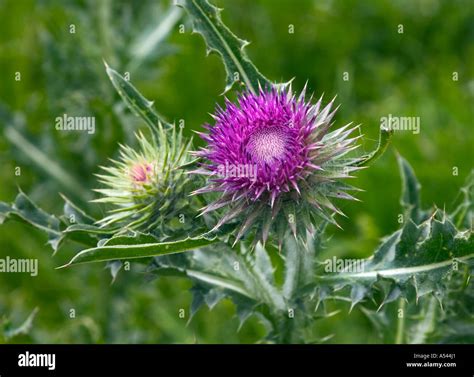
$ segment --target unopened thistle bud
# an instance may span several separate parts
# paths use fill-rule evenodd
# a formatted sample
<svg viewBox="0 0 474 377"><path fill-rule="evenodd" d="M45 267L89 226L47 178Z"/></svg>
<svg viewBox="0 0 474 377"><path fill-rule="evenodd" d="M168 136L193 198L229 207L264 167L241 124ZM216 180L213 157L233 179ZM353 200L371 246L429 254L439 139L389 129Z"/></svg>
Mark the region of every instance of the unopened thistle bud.
<svg viewBox="0 0 474 377"><path fill-rule="evenodd" d="M166 133L160 124L161 137L156 142L154 138L147 139L141 132L136 135L139 146L137 151L129 146L120 145L120 159L116 161L112 160L113 166L101 167L107 174L98 175L100 182L104 184L106 188L95 190L104 196L94 201L111 204L112 208L107 216L98 222L103 227L120 227L148 232L165 237L170 235L177 224L179 217L189 209L189 189L187 185L189 178L179 167L189 162L189 144L182 143L182 135L173 128Z"/></svg>

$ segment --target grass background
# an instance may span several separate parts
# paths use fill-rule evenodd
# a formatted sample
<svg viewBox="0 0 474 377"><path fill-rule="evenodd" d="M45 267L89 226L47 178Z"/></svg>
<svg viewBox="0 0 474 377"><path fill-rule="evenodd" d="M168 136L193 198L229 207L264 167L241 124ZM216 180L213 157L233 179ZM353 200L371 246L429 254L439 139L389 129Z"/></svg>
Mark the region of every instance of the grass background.
<svg viewBox="0 0 474 377"><path fill-rule="evenodd" d="M344 0L240 0L214 2L223 9L223 21L239 36L252 42L246 51L263 74L275 81L294 79L294 88L301 89L306 82L316 97L324 93L327 101L337 94L341 107L335 119L337 127L352 122L362 124L362 152L375 146L381 117L389 115L421 117L421 133L397 132L389 151L369 169L360 172L354 184L366 191L358 195L363 203L340 203L348 218L340 221L345 231L330 229L331 237L326 253L343 257L366 257L372 253L380 238L398 228L400 181L394 153L395 149L412 164L422 185L422 204L450 209L473 164L474 134L474 3L469 0L372 0L366 1ZM60 191L86 205L96 184L93 174L117 152L117 142L133 143L133 132L144 125L132 116L124 116L125 111L105 73L102 58L121 73L129 72L131 81L147 98L155 100L155 106L168 120L184 120L188 136L208 121L216 103L223 103L224 69L217 55L206 57L204 40L193 34L185 14L170 10L170 1L62 1L0 0L0 127L0 200L12 202L19 187L48 211L61 212ZM53 257L43 234L11 221L0 227L0 257L39 258L40 272L37 278L22 274L0 274L0 320L19 326L36 307L40 309L29 334L0 342L125 343L252 343L261 337L265 329L253 318L238 332L234 306L226 300L211 311L201 310L190 323L177 315L181 309L189 310L191 297L187 280L169 279L147 282L138 268L121 274L112 286L110 274L100 265L81 266L68 270L54 270L79 249L70 244ZM317 323L317 332L322 336L334 334L331 343L379 342L367 319L356 308L347 321L344 314ZM96 133L57 132L53 120L65 113L74 116L96 116ZM47 168L58 163L77 183L73 189L50 176ZM171 29L148 51L144 47L164 19ZM41 165L26 142L13 137L8 127L12 127L51 161ZM343 72L349 72L349 81L343 81ZM15 176L15 167L21 167L21 176ZM21 73L21 81L14 80L17 72Z"/></svg>

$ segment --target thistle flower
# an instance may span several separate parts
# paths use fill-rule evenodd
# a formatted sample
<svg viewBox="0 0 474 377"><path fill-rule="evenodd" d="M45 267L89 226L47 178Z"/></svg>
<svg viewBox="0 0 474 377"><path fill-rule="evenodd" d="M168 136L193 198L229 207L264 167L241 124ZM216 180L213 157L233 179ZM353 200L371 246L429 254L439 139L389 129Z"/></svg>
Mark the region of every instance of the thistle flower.
<svg viewBox="0 0 474 377"><path fill-rule="evenodd" d="M345 157L347 153L358 147L354 143L360 136L348 138L356 128L348 125L328 133L335 110L331 111L334 100L321 110L321 99L314 105L305 100L305 89L297 98L289 87L267 91L260 89L258 94L247 92L240 94L237 105L226 99L224 108L218 107L214 117L215 125L204 125L209 134L199 133L208 145L194 154L204 159L200 168L193 173L209 175L208 184L194 193L220 193L220 197L202 209L202 214L226 208L215 226L214 231L224 224L234 220L243 222L235 237L238 241L251 227L259 231L253 242L260 240L265 242L271 229L276 230L280 246L286 231L289 227L295 236L306 236L306 230L313 232L315 228L314 224L321 218L337 225L332 214L342 212L330 202L329 197L354 199L347 191L355 188L339 181L350 176L350 172L359 169L356 165L357 159Z"/></svg>
<svg viewBox="0 0 474 377"><path fill-rule="evenodd" d="M94 201L112 204L114 208L109 211L109 215L97 222L103 227L123 227L153 233L160 236L168 236L173 230L173 223L177 222L179 215L184 213L189 204L188 193L186 188L189 178L179 167L189 162L189 144L183 144L181 132L176 132L175 127L167 134L159 124L159 144L154 138L149 141L141 132L136 135L139 146L138 152L126 145L120 145L120 161L112 161L114 166L106 167L101 167L107 174L97 175L107 188L95 190L104 196Z"/></svg>

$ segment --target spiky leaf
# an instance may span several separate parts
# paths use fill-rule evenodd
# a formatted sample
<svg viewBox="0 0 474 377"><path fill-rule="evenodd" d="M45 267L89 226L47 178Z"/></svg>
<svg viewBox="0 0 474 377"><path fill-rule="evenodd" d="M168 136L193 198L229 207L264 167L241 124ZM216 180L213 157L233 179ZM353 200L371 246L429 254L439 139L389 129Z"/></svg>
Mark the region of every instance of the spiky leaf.
<svg viewBox="0 0 474 377"><path fill-rule="evenodd" d="M225 92L231 89L231 88L236 81L242 82L250 91L257 93L259 85L263 87L272 85L257 69L248 58L244 50L248 43L234 35L222 22L220 14L221 10L211 4L206 0L176 0L176 4L184 8L190 14L193 24L193 30L201 34L207 43L208 49L208 53L215 52L221 56L226 69L226 83Z"/></svg>
<svg viewBox="0 0 474 377"><path fill-rule="evenodd" d="M148 258L160 255L164 255L178 253L188 251L214 243L219 241L215 238L195 237L177 241L165 242L153 242L154 237L138 233L134 236L130 237L120 237L120 239L113 238L99 246L84 250L74 256L69 263L62 267L86 263L130 259ZM145 242L143 237L147 237Z"/></svg>
<svg viewBox="0 0 474 377"><path fill-rule="evenodd" d="M401 297L418 299L428 294L435 294L440 301L449 290L445 287L452 275L463 268L472 270L474 263L474 242L472 229L458 229L449 215L436 209L428 217L428 212L421 209L419 192L420 186L412 169L406 160L397 155L402 181L402 196L400 201L405 211L407 219L402 228L384 239L372 257L340 273L323 274L317 278L322 285L316 289L320 300L329 296L328 292L350 286L352 306L375 294L377 288L383 292L382 306ZM471 185L470 180L463 190L465 194L464 201L455 213L461 216L463 208L467 209L471 206L469 193Z"/></svg>
<svg viewBox="0 0 474 377"><path fill-rule="evenodd" d="M454 222L457 227L465 229L474 228L474 170L472 170L467 178L466 183L461 189L462 199L460 203L450 216L452 217Z"/></svg>
<svg viewBox="0 0 474 377"><path fill-rule="evenodd" d="M34 320L40 308L35 308L27 318L22 324L16 327L11 324L8 320L2 324L3 330L3 334L4 338L8 341L8 340L17 336L29 334L33 325Z"/></svg>
<svg viewBox="0 0 474 377"><path fill-rule="evenodd" d="M153 102L146 99L132 84L116 71L110 67L105 62L106 71L115 89L132 112L136 115L143 119L152 132L155 137L159 137L160 133L158 126L160 122L165 125L170 126L153 108Z"/></svg>
<svg viewBox="0 0 474 377"><path fill-rule="evenodd" d="M405 215L416 223L417 223L421 220L420 199L420 190L421 186L418 181L412 168L406 160L401 156L397 155L398 164L402 180L402 195L400 201L400 203L405 211Z"/></svg>
<svg viewBox="0 0 474 377"><path fill-rule="evenodd" d="M409 290L413 287L416 299L430 293L442 295L444 281L451 273L463 265L474 266L474 239L470 231L461 232L456 229L450 220L440 213L436 214L418 226L410 220L400 230L386 238L371 258L363 262L361 271L324 275L319 277L321 284L330 284L333 289L340 289L348 285L361 294L353 294L353 300L360 301L365 297L371 294L373 286L380 281L390 281L390 288L386 291L384 303L391 302L401 295L406 296L410 294Z"/></svg>
<svg viewBox="0 0 474 377"><path fill-rule="evenodd" d="M44 232L48 235L48 242L56 252L62 239L62 233L60 229L60 220L56 217L47 213L33 203L27 195L20 191L15 200L11 205L0 201L0 224L7 220L12 219L18 220L28 224Z"/></svg>
<svg viewBox="0 0 474 377"><path fill-rule="evenodd" d="M281 291L275 284L273 267L267 252L261 245L257 245L253 252L244 248L239 251L230 249L222 243L210 248L204 248L185 255L173 255L155 258L155 263L150 267L150 272L158 276L187 276L194 282L192 308L193 315L204 303L211 308L223 297L231 298L236 306L237 316L241 325L253 314L257 314L268 325L270 320L286 311L286 303Z"/></svg>

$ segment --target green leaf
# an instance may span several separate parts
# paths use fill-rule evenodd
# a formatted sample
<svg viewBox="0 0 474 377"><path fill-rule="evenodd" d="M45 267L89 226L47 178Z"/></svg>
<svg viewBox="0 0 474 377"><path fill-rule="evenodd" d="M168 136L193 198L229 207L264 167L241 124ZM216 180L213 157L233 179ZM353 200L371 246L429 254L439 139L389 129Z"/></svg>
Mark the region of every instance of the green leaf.
<svg viewBox="0 0 474 377"><path fill-rule="evenodd" d="M109 229L105 230L90 223L96 221L75 204L63 195L61 195L65 201L64 210L64 215L59 218L44 211L35 204L27 195L20 191L15 200L11 205L0 201L0 224L7 220L12 219L21 221L34 227L46 233L49 239L48 242L56 253L59 247L66 239L70 239L88 246L96 246L98 241L102 238L110 238L114 231ZM68 226L72 215L78 223ZM63 230L66 225L68 227Z"/></svg>
<svg viewBox="0 0 474 377"><path fill-rule="evenodd" d="M296 239L292 237L288 237L285 241L285 250L284 254L285 260L285 278L283 286L283 293L286 298L290 299L302 292L301 289L314 281L315 253L315 249L314 244L316 243L309 234L306 248L298 243ZM320 236L319 231L316 236L316 238Z"/></svg>
<svg viewBox="0 0 474 377"><path fill-rule="evenodd" d="M103 245L88 249L82 251L73 257L69 263L59 268L80 264L95 262L101 262L115 260L130 259L147 258L157 256L184 252L212 244L218 242L218 238L208 238L200 237L188 238L179 241L165 242L139 243L142 239L133 237L125 237L120 244L116 244L116 240L108 244L107 242Z"/></svg>
<svg viewBox="0 0 474 377"><path fill-rule="evenodd" d="M113 231L95 226L90 224L75 224L68 227L63 231L64 237L70 239L88 246L96 246L98 241L101 239L110 237L113 235Z"/></svg>
<svg viewBox="0 0 474 377"><path fill-rule="evenodd" d="M151 234L134 231L130 231L126 234L120 233L116 234L112 237L105 240L100 246L126 245L149 244L157 243L161 241L156 237Z"/></svg>
<svg viewBox="0 0 474 377"><path fill-rule="evenodd" d="M420 191L421 187L412 168L409 164L404 158L397 154L397 160L399 165L400 173L402 180L402 196L400 202L405 211L405 215L416 223L419 223L421 219L420 202Z"/></svg>
<svg viewBox="0 0 474 377"><path fill-rule="evenodd" d="M21 335L27 335L30 331L33 325L33 322L39 310L38 308L35 308L25 321L19 326L17 327L12 327L10 323L8 322L3 325L4 329L3 330L3 334L6 340L8 340L14 337Z"/></svg>
<svg viewBox="0 0 474 377"><path fill-rule="evenodd" d="M121 269L123 265L122 261L116 260L114 261L108 261L106 265L106 268L109 269L112 277L112 283L114 283L117 277L119 272Z"/></svg>
<svg viewBox="0 0 474 377"><path fill-rule="evenodd" d="M181 254L156 257L150 272L158 276L167 276L172 275L189 277L195 284L191 291L193 295L192 309L193 315L204 303L211 308L224 297L230 298L236 306L236 312L241 326L252 314L260 314L259 318L267 325L271 316L286 314L286 303L279 289L275 286L273 268L269 257L265 249L259 244L253 252L244 248L240 251L231 249L225 244L221 243L214 246L196 250L189 254Z"/></svg>
<svg viewBox="0 0 474 377"><path fill-rule="evenodd" d="M273 272L270 261L263 247L259 247L254 253L248 250L244 250L240 252L224 247L216 251L208 249L196 251L192 256L190 267L185 270L188 275L204 282L211 283L231 290L252 299L258 304L262 303L267 304L272 308L283 309L285 305L281 295L272 284L274 280L272 276Z"/></svg>
<svg viewBox="0 0 474 377"><path fill-rule="evenodd" d="M409 297L410 290L414 290L416 300L425 295L430 294L442 295L446 283L453 272L465 265L471 268L474 264L474 240L470 231L459 232L445 215L438 212L418 226L411 219L405 223L404 227L385 239L371 258L364 260L362 264L354 267L360 267L358 271L347 271L319 276L318 279L322 285L328 285L334 290L339 290L346 286L350 286L362 294L356 294L353 300L359 301L373 293L373 286L382 281L389 281L390 287L386 292L383 304L387 303L396 299L400 296Z"/></svg>
<svg viewBox="0 0 474 377"><path fill-rule="evenodd" d="M407 331L406 336L408 339L408 343L413 344L421 344L426 343L428 338L432 334L435 329L437 312L439 309L438 303L434 297L430 297L422 307L421 320L416 322L413 326L410 327L409 331Z"/></svg>
<svg viewBox="0 0 474 377"><path fill-rule="evenodd" d="M106 71L113 85L130 110L136 115L143 119L152 132L154 136L158 138L160 135L160 129L158 126L159 123L165 124L168 128L172 126L164 120L153 108L153 102L148 100L128 81L117 72L108 66L106 62L104 62L106 69Z"/></svg>
<svg viewBox="0 0 474 377"><path fill-rule="evenodd" d="M27 195L20 191L12 205L2 202L0 202L0 224L7 220L12 219L19 220L45 232L48 236L48 242L56 252L62 240L62 233L60 229L60 220L54 216L47 213L38 207L31 201Z"/></svg>
<svg viewBox="0 0 474 377"><path fill-rule="evenodd" d="M383 293L384 298L380 307L401 297L418 300L425 295L432 294L441 302L447 293L450 279L460 270L464 268L471 272L474 265L474 242L471 229L458 229L453 221L463 224L465 217L464 209L469 210L472 206L471 178L463 189L464 199L451 218L444 211L434 210L431 216L420 208L420 187L412 168L401 156L397 156L403 183L401 204L405 210L407 219L402 228L384 239L382 243L370 259L361 260L362 264L354 265L356 271L346 268L342 273L321 274L317 278L320 285L312 291L319 294L318 301L331 297L331 292L347 287L351 288L351 301L353 306L369 297L375 298L376 288Z"/></svg>
<svg viewBox="0 0 474 377"><path fill-rule="evenodd" d="M65 202L64 207L64 219L66 223L89 224L93 224L97 221L83 210L64 195L60 194L64 201Z"/></svg>
<svg viewBox="0 0 474 377"><path fill-rule="evenodd" d="M430 333L430 342L435 341L439 343L453 343L472 344L474 341L474 282L472 278L473 270L465 268L458 271L450 281L448 291L443 298L443 306L438 312L436 324L434 326L434 331Z"/></svg>
<svg viewBox="0 0 474 377"><path fill-rule="evenodd" d="M466 229L470 228L474 228L474 170L472 170L469 175L464 186L462 187L461 191L462 197L462 201L450 216L452 217L457 227Z"/></svg>
<svg viewBox="0 0 474 377"><path fill-rule="evenodd" d="M206 0L176 0L177 5L183 7L189 14L193 23L193 30L201 34L207 43L207 52L217 52L222 58L226 72L226 82L225 93L230 89L236 81L242 82L248 89L254 93L258 93L259 85L263 87L271 87L271 82L261 74L252 63L247 56L244 49L249 43L235 36L222 22L220 15L221 10L211 4Z"/></svg>

